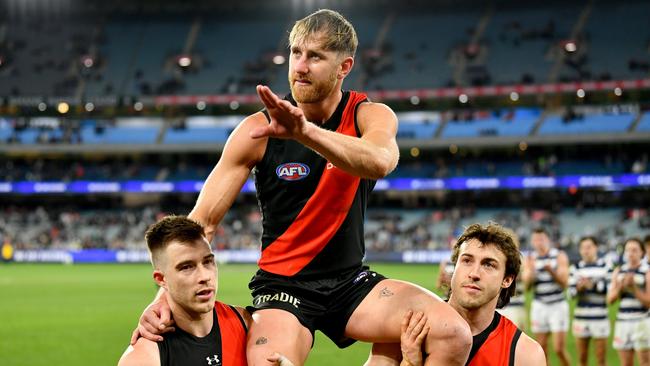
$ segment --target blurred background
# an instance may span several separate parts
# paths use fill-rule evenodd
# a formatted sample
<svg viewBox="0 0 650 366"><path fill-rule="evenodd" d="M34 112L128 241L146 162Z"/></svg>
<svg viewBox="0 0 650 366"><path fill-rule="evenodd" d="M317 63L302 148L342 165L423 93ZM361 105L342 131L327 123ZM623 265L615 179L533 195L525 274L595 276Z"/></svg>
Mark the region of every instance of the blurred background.
<svg viewBox="0 0 650 366"><path fill-rule="evenodd" d="M148 226L166 214L189 214L203 181L218 160L226 138L243 117L262 108L253 88L261 82L280 94L287 94L287 35L294 21L322 7L338 10L354 24L360 40L355 66L343 87L367 92L371 100L388 104L399 115L400 166L379 183L369 203L366 227L367 261L391 263L386 271L411 276L425 287L433 287L437 262L448 257L448 245L469 223L495 221L516 231L526 251L532 228L546 226L555 244L577 260L577 239L588 234L599 238L602 252L617 260L624 238L650 234L650 102L650 3L646 1L523 1L415 0L391 1L297 0L221 2L166 0L0 0L0 241L3 261L13 263L0 266L0 313L9 317L0 328L0 338L26 337L12 343L0 342L0 359L4 365L37 365L44 352L57 363L74 364L83 356L102 364L116 364L140 313L154 295L147 264L117 266L113 263L148 263L143 234ZM251 180L227 216L212 244L222 263L255 263L258 257L261 220ZM344 364L362 364L367 348L339 351L325 340L332 353L315 352L307 364L324 365L340 358ZM229 301L248 303L246 284L255 266L225 264L219 274L240 282L241 296ZM50 338L62 332L96 334L95 338ZM40 305L59 300L51 315L44 315ZM88 320L72 327L68 324L88 310ZM84 266L64 266L60 263L96 263ZM114 314L102 317L109 303ZM85 280L84 290L70 290ZM28 322L40 313L45 320ZM58 317L66 309L71 315Z"/></svg>

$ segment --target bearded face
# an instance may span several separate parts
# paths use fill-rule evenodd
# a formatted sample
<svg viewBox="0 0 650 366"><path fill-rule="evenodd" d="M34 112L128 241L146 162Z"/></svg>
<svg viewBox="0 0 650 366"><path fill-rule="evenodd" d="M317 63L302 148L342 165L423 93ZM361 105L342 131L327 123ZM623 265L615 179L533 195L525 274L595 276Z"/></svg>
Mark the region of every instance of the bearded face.
<svg viewBox="0 0 650 366"><path fill-rule="evenodd" d="M341 55L337 52L325 49L323 45L324 44L323 35L317 34L298 41L291 46L291 54L289 60L288 80L293 98L299 103L316 103L324 100L334 92L338 84L339 78L339 72L342 60Z"/></svg>
<svg viewBox="0 0 650 366"><path fill-rule="evenodd" d="M288 80L289 78L290 89L294 100L299 103L314 103L322 101L334 91L337 83L337 74L336 69L331 70L329 74L322 78L320 78L312 73L304 74L300 74L292 73L290 68Z"/></svg>

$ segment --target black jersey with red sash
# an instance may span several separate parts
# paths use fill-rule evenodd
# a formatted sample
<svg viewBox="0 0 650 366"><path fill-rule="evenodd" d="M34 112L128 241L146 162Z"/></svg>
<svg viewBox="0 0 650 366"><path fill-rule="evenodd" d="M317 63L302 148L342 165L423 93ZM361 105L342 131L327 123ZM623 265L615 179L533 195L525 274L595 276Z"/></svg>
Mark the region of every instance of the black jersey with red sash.
<svg viewBox="0 0 650 366"><path fill-rule="evenodd" d="M473 337L473 345L466 366L514 366L516 345L521 335L521 331L507 318L496 311L493 320L486 330Z"/></svg>
<svg viewBox="0 0 650 366"><path fill-rule="evenodd" d="M365 253L363 224L368 196L376 182L354 176L334 166L317 153L294 140L269 138L264 157L254 170L258 201L263 217L262 252L258 265L264 271L283 276L307 276L334 273L360 266ZM355 137L361 136L356 121L356 112L359 104L367 101L367 95L352 91L345 91L336 111L320 128ZM294 100L288 95L287 100L296 105Z"/></svg>
<svg viewBox="0 0 650 366"><path fill-rule="evenodd" d="M213 325L209 334L204 337L197 337L178 328L175 332L171 332L164 335L164 340L158 343L161 366L246 366L246 327L244 321L238 311L234 307L216 301L213 313Z"/></svg>

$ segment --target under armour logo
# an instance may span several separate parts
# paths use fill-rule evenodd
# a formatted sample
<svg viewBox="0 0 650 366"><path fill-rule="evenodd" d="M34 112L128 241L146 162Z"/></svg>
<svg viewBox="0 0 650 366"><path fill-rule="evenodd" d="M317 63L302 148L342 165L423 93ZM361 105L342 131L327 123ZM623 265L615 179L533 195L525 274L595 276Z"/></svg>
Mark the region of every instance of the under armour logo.
<svg viewBox="0 0 650 366"><path fill-rule="evenodd" d="M220 365L220 361L218 355L214 355L213 357L206 357L207 363L209 365L213 365L213 361L214 363L214 365Z"/></svg>

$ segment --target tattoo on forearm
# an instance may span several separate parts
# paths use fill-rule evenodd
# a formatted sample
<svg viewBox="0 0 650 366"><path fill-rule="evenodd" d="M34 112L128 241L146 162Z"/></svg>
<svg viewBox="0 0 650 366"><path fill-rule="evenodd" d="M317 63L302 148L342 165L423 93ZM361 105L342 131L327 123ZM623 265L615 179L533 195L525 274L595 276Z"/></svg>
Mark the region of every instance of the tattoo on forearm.
<svg viewBox="0 0 650 366"><path fill-rule="evenodd" d="M256 340L255 344L258 345L263 345L267 343L268 341L266 337L260 337Z"/></svg>
<svg viewBox="0 0 650 366"><path fill-rule="evenodd" d="M384 287L381 291L379 297L389 297L395 294L386 287Z"/></svg>

